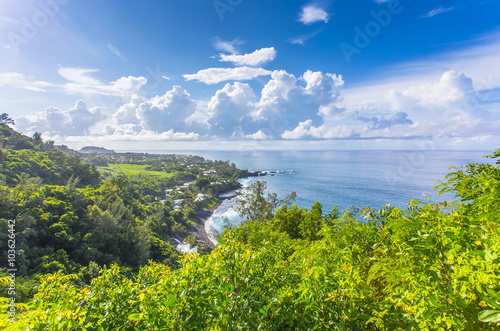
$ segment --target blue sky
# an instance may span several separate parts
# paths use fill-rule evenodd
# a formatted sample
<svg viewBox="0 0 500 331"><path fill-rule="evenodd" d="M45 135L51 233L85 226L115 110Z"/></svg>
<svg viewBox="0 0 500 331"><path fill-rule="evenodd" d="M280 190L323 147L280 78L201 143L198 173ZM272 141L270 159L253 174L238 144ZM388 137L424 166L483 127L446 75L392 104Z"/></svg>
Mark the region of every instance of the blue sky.
<svg viewBox="0 0 500 331"><path fill-rule="evenodd" d="M455 1L365 0L361 1L219 0L82 1L76 0L4 0L0 6L0 99L3 110L16 120L16 128L25 133L42 132L44 138L78 148L88 145L98 145L123 150L222 149L492 149L500 146L500 2L492 0L476 1Z"/></svg>

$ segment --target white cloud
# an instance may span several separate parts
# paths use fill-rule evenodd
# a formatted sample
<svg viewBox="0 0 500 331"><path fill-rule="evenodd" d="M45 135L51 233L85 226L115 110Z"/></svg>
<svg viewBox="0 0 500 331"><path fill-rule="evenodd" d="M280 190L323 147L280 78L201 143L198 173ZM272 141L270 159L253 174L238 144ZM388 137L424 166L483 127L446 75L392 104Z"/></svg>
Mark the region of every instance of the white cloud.
<svg viewBox="0 0 500 331"><path fill-rule="evenodd" d="M274 71L271 76L272 78L264 87L262 91L260 105L273 104L279 101L280 98L285 99L289 99L289 94L292 89L296 87L297 79L293 74L290 74L283 70L278 71Z"/></svg>
<svg viewBox="0 0 500 331"><path fill-rule="evenodd" d="M72 83L64 84L63 88L69 93L86 94L114 95L117 96L127 96L136 93L147 83L147 79L143 77L133 77L135 76L122 77L117 80L108 83L104 83L90 76L89 75L99 71L95 69L73 68L60 66L58 69L58 74Z"/></svg>
<svg viewBox="0 0 500 331"><path fill-rule="evenodd" d="M265 125L267 134L278 138L284 130L291 130L296 127L297 123L312 120L311 124L323 124L324 114L327 108L334 108L333 104L338 101L343 82L342 77L334 74L318 72L313 72L308 70L298 80L295 76L284 71L276 71L272 73L272 78L263 89L261 99L257 106L256 119ZM298 84L301 80L306 83L305 87Z"/></svg>
<svg viewBox="0 0 500 331"><path fill-rule="evenodd" d="M6 86L10 86L15 88L19 88L32 91L42 92L46 92L48 87L52 87L54 85L48 82L40 81L36 81L31 78L24 75L20 73L12 72L5 73L0 73L0 87Z"/></svg>
<svg viewBox="0 0 500 331"><path fill-rule="evenodd" d="M310 25L317 22L323 22L327 23L329 19L329 14L325 11L322 9L314 5L307 5L302 8L302 12L300 14L299 21L306 25Z"/></svg>
<svg viewBox="0 0 500 331"><path fill-rule="evenodd" d="M57 71L59 75L67 80L78 84L87 85L97 85L101 84L99 81L89 76L89 74L94 73L99 71L95 69L74 68L70 67L59 67Z"/></svg>
<svg viewBox="0 0 500 331"><path fill-rule="evenodd" d="M162 97L157 96L146 102L140 104L136 112L137 116L140 120L142 127L147 130L151 130L157 132L163 132L173 128L175 132L186 130L186 119L194 113L196 109L196 104L187 92L179 86L175 86Z"/></svg>
<svg viewBox="0 0 500 331"><path fill-rule="evenodd" d="M34 115L22 117L16 120L17 123L16 128L24 132L29 133L39 132L46 133L50 136L56 135L63 136L78 136L91 134L94 126L99 122L105 119L105 116L98 107L90 108L88 104L83 101L79 100L74 107L64 110L54 107L48 107L42 112Z"/></svg>
<svg viewBox="0 0 500 331"><path fill-rule="evenodd" d="M113 122L117 125L128 124L139 125L140 121L136 113L141 104L148 101L140 95L135 94L131 96L130 102L123 105L119 107L119 108L115 114L113 114Z"/></svg>
<svg viewBox="0 0 500 331"><path fill-rule="evenodd" d="M255 140L266 140L271 139L271 137L263 132L264 131L260 130L256 132L256 133L244 136L247 138Z"/></svg>
<svg viewBox="0 0 500 331"><path fill-rule="evenodd" d="M237 54L239 53L235 47L243 44L245 43L237 38L231 41L224 41L222 40L218 37L216 37L214 42L213 44L216 49L220 51L229 53L233 54Z"/></svg>
<svg viewBox="0 0 500 331"><path fill-rule="evenodd" d="M210 126L210 131L212 135L226 138L241 135L242 130L242 119L251 114L254 108L252 102L255 96L254 92L249 85L236 82L233 84L227 84L221 89L217 91L208 104L209 116L208 122Z"/></svg>
<svg viewBox="0 0 500 331"><path fill-rule="evenodd" d="M452 51L426 58L393 66L388 76L391 82L397 81L403 84L416 78L422 81L434 76L441 75L443 71L452 69L458 72L462 72L474 81L474 90L479 91L500 88L500 66L496 65L500 62L500 31L489 35L481 36L469 42L476 44L471 47L459 47Z"/></svg>
<svg viewBox="0 0 500 331"><path fill-rule="evenodd" d="M304 46L307 40L308 40L314 37L323 31L324 27L321 27L310 33L301 35L288 39L287 42L294 44L298 44Z"/></svg>
<svg viewBox="0 0 500 331"><path fill-rule="evenodd" d="M150 99L137 95L132 96L129 103L122 105L113 116L113 125L107 127L108 132L112 133L129 135L145 131L149 131L156 132L160 134L172 130L176 133L181 133L193 129L193 124L186 120L195 113L197 105L195 101L191 99L190 94L180 86L174 86L171 90L166 92L163 96L156 96ZM202 125L198 125L194 129L203 130Z"/></svg>
<svg viewBox="0 0 500 331"><path fill-rule="evenodd" d="M421 16L423 18L430 18L435 16L452 10L456 8L453 6L449 7L445 7L439 6L439 7L434 9L430 11L426 14Z"/></svg>
<svg viewBox="0 0 500 331"><path fill-rule="evenodd" d="M332 104L338 100L339 90L343 84L342 77L332 74L308 71L299 79L285 71L274 71L271 76L271 80L262 88L260 100L255 100L255 95L249 85L240 83L228 84L222 89L218 91L209 104L209 117L210 131L212 135L227 138L242 138L246 137L251 139L278 138L284 131L294 129L299 122L310 120L311 124L322 124L324 115L329 113L342 112L336 108ZM302 81L306 86L299 85Z"/></svg>
<svg viewBox="0 0 500 331"><path fill-rule="evenodd" d="M357 119L363 122L367 122L372 124L372 128L377 129L383 129L391 127L396 125L403 124L401 125L410 124L410 125L414 123L408 118L408 114L404 112L397 112L388 118L383 115L379 117L374 116L369 118L368 117L358 116Z"/></svg>
<svg viewBox="0 0 500 331"><path fill-rule="evenodd" d="M228 73L221 79L219 70L229 70L229 76L234 75L233 69L263 70L272 76L260 91L254 91L249 84L238 82L227 83L215 93L209 101L193 100L187 91L177 85L163 95L149 98L133 94L128 102L119 107L103 131L98 125L104 118L99 108L90 108L83 101L67 111L49 106L43 113L16 119L19 127L29 131L47 132L62 137L100 134L112 141L145 140L168 141L246 140L261 144L266 140L402 140L411 141L444 137L451 141L481 141L487 137L500 138L500 103L491 98L493 104L482 105L478 96L478 83L468 75L454 70L443 71L436 77L434 73L419 76L395 77L393 81L374 80L373 85L344 89L344 80L342 76L330 73L315 72L308 70L298 77L283 70L271 72L260 68L243 67L231 69L215 69L215 76L201 74L197 79L208 82L217 82L228 79ZM95 85L100 83L89 76L96 71L77 70L63 70L61 74L77 85ZM128 83L116 83L126 90Z"/></svg>
<svg viewBox="0 0 500 331"><path fill-rule="evenodd" d="M218 61L225 62L231 62L236 65L241 66L249 65L250 66L260 66L274 60L276 56L276 51L273 46L268 48L264 48L260 49L248 54L240 55L234 54L228 55L224 54L220 54L220 60Z"/></svg>
<svg viewBox="0 0 500 331"><path fill-rule="evenodd" d="M307 93L313 95L319 99L321 103L328 103L339 98L340 89L344 84L343 76L329 73L324 74L321 72L315 72L308 70L303 74L302 78L307 84L306 89Z"/></svg>
<svg viewBox="0 0 500 331"><path fill-rule="evenodd" d="M292 131L286 130L285 131L281 136L282 138L287 139L302 139L306 134L307 136L308 132L312 125L312 121L311 120L307 120L304 122L300 122L298 126L294 129Z"/></svg>
<svg viewBox="0 0 500 331"><path fill-rule="evenodd" d="M216 84L225 81L234 80L238 81L243 80L250 80L260 76L269 75L273 72L260 68L254 68L243 66L244 67L230 68L211 68L198 71L196 74L186 74L182 76L187 80L197 80L206 84Z"/></svg>
<svg viewBox="0 0 500 331"><path fill-rule="evenodd" d="M132 77L134 76L122 77L109 83L104 83L90 76L90 74L98 72L96 69L89 69L65 67L59 67L57 73L70 82L62 85L43 81L38 81L33 78L20 73L12 72L0 73L0 87L5 86L40 92L53 92L62 91L74 94L93 94L117 96L128 96L139 91L147 82L147 79L143 77Z"/></svg>
<svg viewBox="0 0 500 331"><path fill-rule="evenodd" d="M281 136L284 139L433 139L441 137L450 137L454 139L475 139L486 135L499 138L500 115L484 109L479 109L473 88L473 80L463 74L455 71L446 71L438 80L421 83L401 89L387 88L384 92L380 86L367 86L345 93L349 96L337 104L329 105L336 108L319 110L325 120L322 125L315 125L309 120L302 121L293 128L285 130Z"/></svg>
<svg viewBox="0 0 500 331"><path fill-rule="evenodd" d="M133 140L140 141L145 141L149 142L154 141L169 141L173 140L177 141L188 140L197 140L200 134L192 132L188 133L180 132L176 132L172 129L169 130L159 133L154 131L148 130L142 130L138 133L134 132L117 132L111 135L103 136L103 141L129 141Z"/></svg>

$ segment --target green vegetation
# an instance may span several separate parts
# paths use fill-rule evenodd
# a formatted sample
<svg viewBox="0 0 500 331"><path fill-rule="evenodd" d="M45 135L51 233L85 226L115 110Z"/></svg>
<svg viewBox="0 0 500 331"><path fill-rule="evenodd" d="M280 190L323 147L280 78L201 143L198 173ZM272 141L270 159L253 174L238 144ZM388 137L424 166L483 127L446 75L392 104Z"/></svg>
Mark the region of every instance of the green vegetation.
<svg viewBox="0 0 500 331"><path fill-rule="evenodd" d="M62 152L55 150L44 152L26 149L20 150L0 149L0 166L2 179L7 185L12 186L20 183L23 176L34 177L40 178L43 184L66 184L70 178L79 178L78 186L82 187L99 183L100 179L99 173L94 165L83 163L78 156L70 156L66 155Z"/></svg>
<svg viewBox="0 0 500 331"><path fill-rule="evenodd" d="M94 155L81 155L62 146L57 146L47 149L39 133L30 138L20 134L3 124L0 128L4 148L0 148L0 248L6 253L11 245L15 246L16 284L16 295L17 303L27 302L37 291L39 276L56 272L79 275L79 284L89 284L99 268L116 264L128 275L133 275L150 260L160 262L174 269L178 268L181 255L171 244L171 237L188 237L196 212L215 199L214 193L236 187L238 175L246 173L225 162L206 161L198 157L155 156L140 154L114 154L107 159ZM106 163L114 158L114 162L126 161L131 164L111 163L113 174L104 178L105 168L81 161L90 159ZM203 187L182 184L197 178L209 183ZM4 254L0 257L1 267L9 265L8 254ZM0 296L7 297L8 286L1 285ZM183 203L175 210L173 199L182 199ZM15 245L8 241L11 234L15 234ZM192 236L189 241L194 246L199 244ZM0 278L8 275L2 267ZM211 250L205 245L200 245L202 251ZM196 199L202 192L207 199ZM15 228L10 228L11 220L15 220Z"/></svg>
<svg viewBox="0 0 500 331"><path fill-rule="evenodd" d="M217 248L208 255L187 255L177 259L166 238L182 226L196 205L192 199L194 192L207 192L213 189L211 178L198 180L186 190L183 210L173 211L158 202L149 202L127 178L113 177L93 186L79 187L72 181L64 185L42 185L39 179L20 177L19 183L1 187L2 221L16 218L16 238L20 250L19 265L29 266L25 274L38 273L40 281L33 299L17 307L16 324L8 324L5 317L3 326L23 330L372 330L499 330L500 323L500 167L487 164L469 164L454 169L438 187L442 192L455 192L456 200L439 203L411 201L406 211L388 206L380 210L366 208L361 211L364 221L359 221L354 209L340 212L335 208L325 216L319 203L315 203L310 210L291 205L293 196L279 203L274 195L265 194L265 183L255 184L247 195L240 211L247 220L239 227L225 230ZM28 292L33 277L20 285ZM10 279L2 278L3 289L7 288ZM490 157L500 159L500 149ZM196 246L194 236L186 239ZM7 306L7 297L3 302L3 312ZM9 233L2 223L2 233Z"/></svg>

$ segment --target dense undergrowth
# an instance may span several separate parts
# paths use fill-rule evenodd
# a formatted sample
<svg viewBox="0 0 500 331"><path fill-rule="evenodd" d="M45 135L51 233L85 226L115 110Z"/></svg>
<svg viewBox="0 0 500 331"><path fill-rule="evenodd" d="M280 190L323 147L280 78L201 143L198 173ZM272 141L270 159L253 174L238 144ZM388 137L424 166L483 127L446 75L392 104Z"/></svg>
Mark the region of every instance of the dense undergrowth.
<svg viewBox="0 0 500 331"><path fill-rule="evenodd" d="M207 256L186 255L181 263L181 268L173 271L167 266L152 262L133 277L126 277L118 265L102 269L89 286L82 286L77 275L52 274L44 276L34 300L18 309L18 322L12 328L39 330L344 330L498 330L500 317L500 243L499 215L500 193L500 171L498 166L486 164L470 164L463 168L456 168L438 188L456 193L456 201L439 203L412 201L406 211L388 206L380 210L363 209L365 221L361 222L347 212L342 215L332 212L325 218L318 203L309 210L285 206L278 210L273 218L261 222L249 221L234 229L226 230L217 249ZM492 157L499 158L498 149Z"/></svg>

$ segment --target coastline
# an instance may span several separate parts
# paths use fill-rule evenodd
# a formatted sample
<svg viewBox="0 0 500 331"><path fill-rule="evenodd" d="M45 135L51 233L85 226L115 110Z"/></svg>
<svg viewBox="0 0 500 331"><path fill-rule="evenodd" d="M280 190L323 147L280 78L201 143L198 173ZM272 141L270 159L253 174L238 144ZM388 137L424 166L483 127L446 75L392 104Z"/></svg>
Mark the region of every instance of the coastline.
<svg viewBox="0 0 500 331"><path fill-rule="evenodd" d="M189 235L192 235L199 243L208 245L212 250L215 249L215 245L210 239L205 229L205 223L214 213L220 206L224 200L229 199L226 197L219 197L217 203L209 209L203 209L197 212L195 219L196 225L192 226L189 230Z"/></svg>
<svg viewBox="0 0 500 331"><path fill-rule="evenodd" d="M232 199L235 196L219 196L222 194L229 192L233 192L244 187L239 181L238 186L229 190L225 191L219 193L218 199L219 199L215 205L208 209L199 210L196 214L195 218L196 224L190 227L188 231L188 235L192 235L200 244L204 244L209 246L211 250L215 249L215 244L210 238L205 226L206 222L213 216L215 212L222 204L226 200ZM251 177L259 177L268 175L271 172L265 171L252 171L240 177L240 179Z"/></svg>

